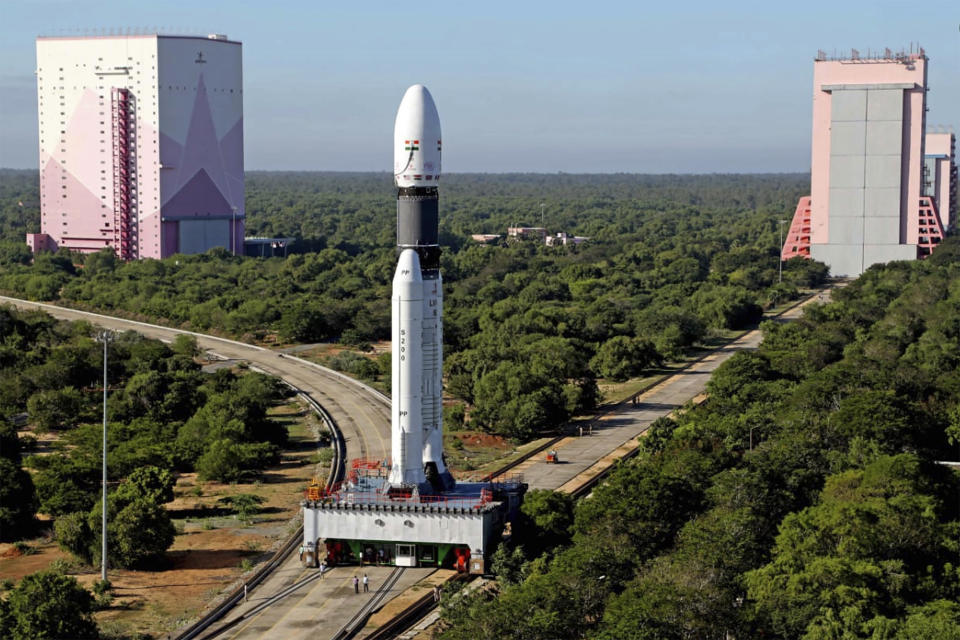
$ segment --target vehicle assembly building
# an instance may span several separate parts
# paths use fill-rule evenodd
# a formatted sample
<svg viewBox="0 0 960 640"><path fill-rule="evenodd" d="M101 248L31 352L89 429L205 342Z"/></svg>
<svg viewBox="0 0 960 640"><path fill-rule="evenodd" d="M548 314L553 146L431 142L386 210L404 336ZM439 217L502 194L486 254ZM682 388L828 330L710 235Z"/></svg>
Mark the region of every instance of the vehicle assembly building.
<svg viewBox="0 0 960 640"><path fill-rule="evenodd" d="M244 225L242 46L224 35L186 36L146 34L79 37L39 37L37 43L41 233L27 235L27 242L34 251L65 248L86 253L112 247L120 259L161 258L177 253L201 253L218 246L238 254L243 251Z"/></svg>
<svg viewBox="0 0 960 640"><path fill-rule="evenodd" d="M855 51L848 57L831 59L821 51L814 62L813 118L811 173L811 195L801 198L782 249L782 260L803 255L826 263L834 276L857 276L875 263L923 258L941 241L954 204L946 195L948 191L927 189L923 172L927 163L925 146L931 145L930 135L925 132L928 59L923 51L895 54L888 49L879 54L864 56ZM951 147L949 158L945 152L930 166L948 176L953 165L952 144L936 142L937 149ZM950 182L947 176L936 183Z"/></svg>
<svg viewBox="0 0 960 640"><path fill-rule="evenodd" d="M399 255L393 283L392 310L392 369L391 462L355 460L346 481L325 491L312 485L303 504L304 524L303 562L314 567L322 557L330 564L355 561L403 566L446 566L473 573L486 573L486 560L503 527L516 513L527 486L517 477L479 483L456 483L443 460L442 403L442 284L438 235L438 187L441 170L441 136L438 112L429 91L420 84L407 89L397 113L394 137L394 176L397 189L397 249Z"/></svg>

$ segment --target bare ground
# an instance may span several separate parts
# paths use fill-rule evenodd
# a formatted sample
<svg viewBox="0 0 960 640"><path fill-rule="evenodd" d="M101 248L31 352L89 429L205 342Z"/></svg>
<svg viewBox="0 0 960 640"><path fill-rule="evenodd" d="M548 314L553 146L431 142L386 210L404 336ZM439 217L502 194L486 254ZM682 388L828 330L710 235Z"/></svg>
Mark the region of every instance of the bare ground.
<svg viewBox="0 0 960 640"><path fill-rule="evenodd" d="M114 588L112 606L96 614L97 621L105 631L114 635L145 633L157 637L194 617L249 570L270 557L272 548L279 545L296 527L300 512L299 501L308 482L316 472L314 461L316 443L307 423L316 418L298 401L270 410L273 417L289 426L290 442L279 464L268 469L255 481L232 484L198 481L195 474L183 474L178 478L174 501L166 505L179 531L168 553L168 565L155 571L109 570L109 578ZM0 578L17 580L28 574L48 568L58 559L75 566L68 571L87 587L100 578L99 568L80 567L48 537L27 541L32 551L25 555L9 544L0 545ZM223 497L249 492L265 498L259 513L248 523L240 522L220 501Z"/></svg>

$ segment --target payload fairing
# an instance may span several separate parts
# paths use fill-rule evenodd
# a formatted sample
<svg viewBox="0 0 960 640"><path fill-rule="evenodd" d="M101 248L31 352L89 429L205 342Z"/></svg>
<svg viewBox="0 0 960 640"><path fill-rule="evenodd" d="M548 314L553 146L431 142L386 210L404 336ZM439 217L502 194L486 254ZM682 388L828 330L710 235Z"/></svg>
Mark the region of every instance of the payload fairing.
<svg viewBox="0 0 960 640"><path fill-rule="evenodd" d="M394 134L394 177L397 188L397 246L399 257L393 285L392 330L392 459L389 483L392 489L417 489L421 494L452 489L454 481L443 460L442 420L442 280L439 267L440 251L438 237L438 186L441 170L441 132L438 112L429 91L419 83L407 89L397 113Z"/></svg>

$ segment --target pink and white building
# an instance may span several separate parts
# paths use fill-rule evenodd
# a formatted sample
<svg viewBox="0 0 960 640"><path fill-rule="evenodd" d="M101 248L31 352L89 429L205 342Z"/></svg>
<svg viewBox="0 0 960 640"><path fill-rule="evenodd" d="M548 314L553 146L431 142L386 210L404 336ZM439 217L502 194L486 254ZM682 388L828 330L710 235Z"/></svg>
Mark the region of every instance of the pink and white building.
<svg viewBox="0 0 960 640"><path fill-rule="evenodd" d="M915 53L893 53L889 50L877 55L864 57L854 51L849 58L829 59L821 51L814 64L812 156L811 163L811 195L801 198L781 254L784 260L803 255L826 263L834 276L857 276L872 265L895 260L913 260L928 255L944 235L935 200L924 193L925 117L928 60L922 49Z"/></svg>
<svg viewBox="0 0 960 640"><path fill-rule="evenodd" d="M27 235L27 242L35 251L62 248L91 253L110 246L122 259L161 258L177 253L199 253L218 246L242 254L244 227L242 46L224 36L172 36L154 34L81 37L41 37L37 39L37 73L39 105L41 233Z"/></svg>
<svg viewBox="0 0 960 640"><path fill-rule="evenodd" d="M950 228L953 224L956 214L958 180L955 150L955 134L945 127L932 131L928 129L925 140L924 177L924 196L932 197L944 228Z"/></svg>

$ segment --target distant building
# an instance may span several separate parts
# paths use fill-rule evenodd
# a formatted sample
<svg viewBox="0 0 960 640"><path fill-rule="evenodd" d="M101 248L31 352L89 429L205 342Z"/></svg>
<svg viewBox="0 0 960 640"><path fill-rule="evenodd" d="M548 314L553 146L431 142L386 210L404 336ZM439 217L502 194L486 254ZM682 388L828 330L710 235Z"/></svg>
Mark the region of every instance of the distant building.
<svg viewBox="0 0 960 640"><path fill-rule="evenodd" d="M471 239L476 242L484 244L489 244L494 243L502 237L498 234L472 234Z"/></svg>
<svg viewBox="0 0 960 640"><path fill-rule="evenodd" d="M821 51L814 62L813 123L811 174L811 195L800 199L782 251L783 260L802 255L827 263L833 275L857 276L873 264L926 257L944 236L934 197L923 194L924 141L928 59L922 49L915 53L884 54L864 57L854 50L848 58L830 59Z"/></svg>
<svg viewBox="0 0 960 640"><path fill-rule="evenodd" d="M542 242L546 239L547 232L546 228L542 227L509 227L507 230L508 239L520 240L523 239L530 240L528 239L538 240Z"/></svg>
<svg viewBox="0 0 960 640"><path fill-rule="evenodd" d="M944 228L946 229L952 226L956 216L958 179L955 149L955 136L952 131L945 129L934 131L927 131L925 139L924 172L924 181L923 196L932 197Z"/></svg>
<svg viewBox="0 0 960 640"><path fill-rule="evenodd" d="M572 236L564 232L558 232L555 234L546 236L545 240L545 244L549 246L565 246L571 244L578 245L589 239L588 237Z"/></svg>
<svg viewBox="0 0 960 640"><path fill-rule="evenodd" d="M239 254L244 249L243 109L241 44L222 35L178 36L151 34L79 37L41 37L37 39L37 74L39 106L41 233L28 235L27 242L36 251L64 248L87 253L111 247L121 259L160 258L177 253L199 253L218 246Z"/></svg>

